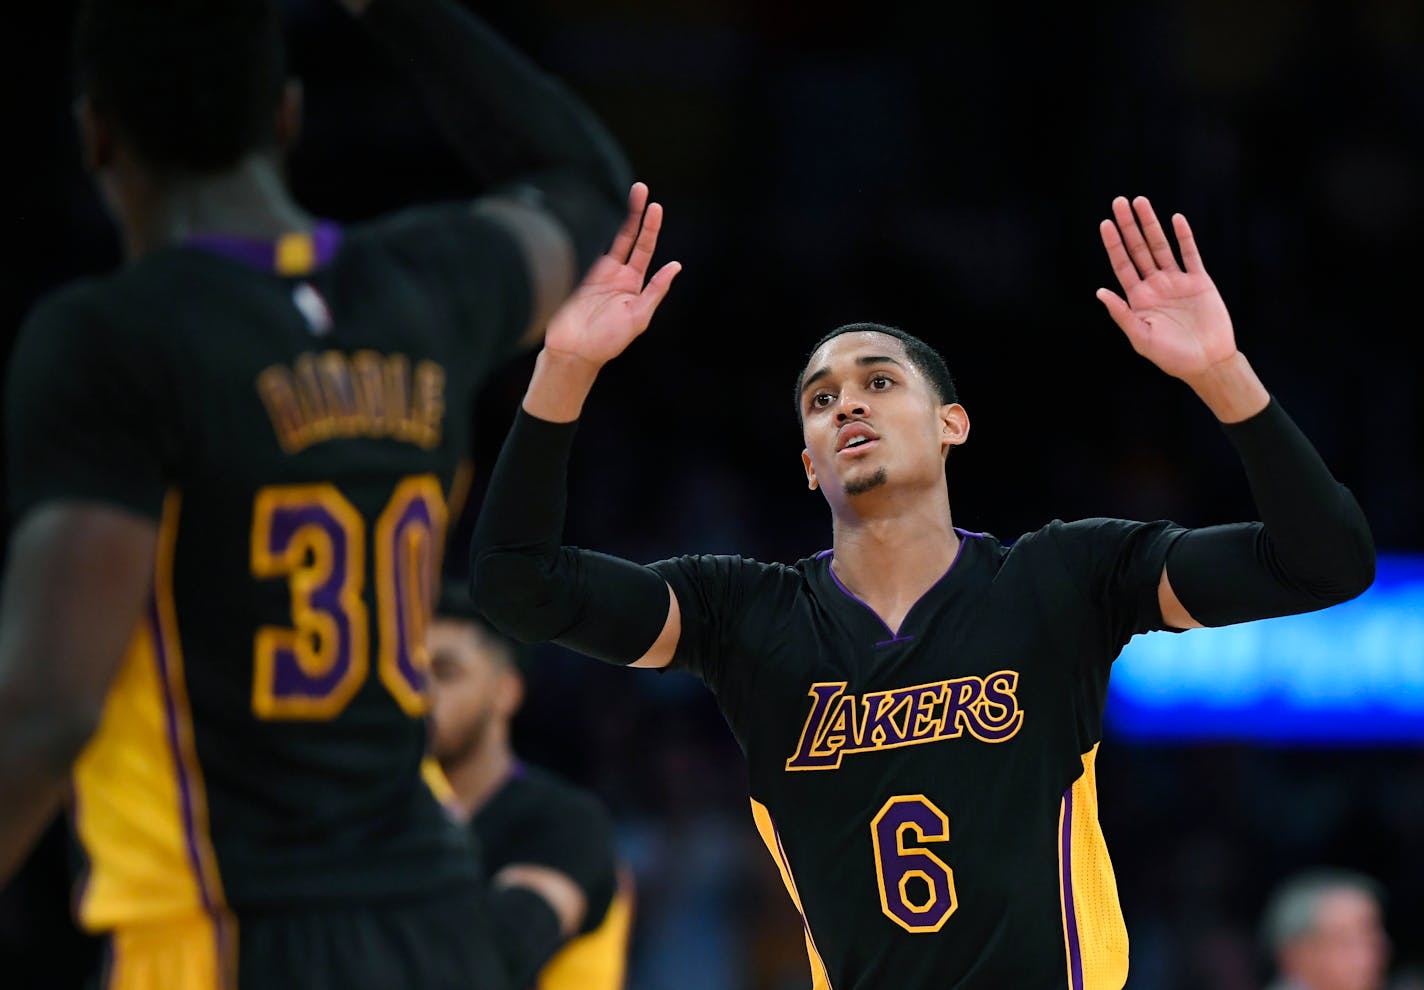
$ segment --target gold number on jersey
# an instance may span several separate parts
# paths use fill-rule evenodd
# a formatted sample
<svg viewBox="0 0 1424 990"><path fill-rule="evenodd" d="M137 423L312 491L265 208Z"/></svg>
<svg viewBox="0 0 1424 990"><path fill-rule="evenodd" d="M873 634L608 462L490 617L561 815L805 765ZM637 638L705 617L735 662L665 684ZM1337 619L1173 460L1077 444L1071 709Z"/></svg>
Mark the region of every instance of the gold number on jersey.
<svg viewBox="0 0 1424 990"><path fill-rule="evenodd" d="M430 668L426 631L446 528L446 506L437 480L432 476L408 478L397 487L376 525L376 564L378 609L380 613L378 667L381 680L407 714L416 717L424 714L429 706L424 689L426 672Z"/></svg>
<svg viewBox="0 0 1424 990"><path fill-rule="evenodd" d="M258 579L287 578L291 599L291 626L262 626L254 638L253 712L261 719L322 720L339 716L364 683L370 667L369 620L364 595L367 525L357 509L331 484L267 486L255 498L251 540L251 572ZM427 658L424 641L446 524L446 507L438 481L432 474L407 478L398 484L374 529L379 678L404 712L414 717L424 713Z"/></svg>
<svg viewBox="0 0 1424 990"><path fill-rule="evenodd" d="M883 914L910 933L938 932L958 907L952 868L922 843L943 842L950 838L948 816L923 794L893 796L882 807L871 823L878 887ZM907 844L907 836L912 834L914 845Z"/></svg>

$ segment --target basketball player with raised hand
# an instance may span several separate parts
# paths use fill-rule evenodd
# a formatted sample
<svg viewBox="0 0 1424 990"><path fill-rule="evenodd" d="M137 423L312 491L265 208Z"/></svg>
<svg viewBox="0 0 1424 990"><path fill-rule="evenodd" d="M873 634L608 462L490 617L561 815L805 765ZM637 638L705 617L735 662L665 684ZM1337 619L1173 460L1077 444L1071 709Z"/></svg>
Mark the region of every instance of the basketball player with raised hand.
<svg viewBox="0 0 1424 990"><path fill-rule="evenodd" d="M580 410L600 369L645 329L664 277L616 298L580 289L552 321L519 414L493 472L471 551L476 603L493 623L522 640L550 639L611 663L688 670L708 684L748 759L753 817L805 923L813 981L817 988L1120 989L1127 977L1127 934L1098 817L1094 768L1111 663L1134 633L1225 624L1322 608L1360 594L1374 579L1374 550L1366 519L1240 354L1226 306L1205 270L1185 218L1173 219L1182 265L1147 199L1117 199L1100 233L1124 295L1101 289L1098 296L1138 353L1193 388L1239 451L1262 521L1196 529L1112 519L1054 521L1010 544L953 527L945 455L968 438L969 421L942 357L912 334L871 323L842 326L816 344L795 385L806 478L832 508L833 547L790 566L722 556L686 556L645 566L561 545L567 460Z"/></svg>
<svg viewBox="0 0 1424 990"><path fill-rule="evenodd" d="M0 877L8 876L73 784L73 822L86 867L76 906L83 927L110 937L105 987L119 989L501 987L508 981L490 943L480 864L423 783L426 615L474 388L507 354L537 340L549 315L615 234L632 178L619 147L578 99L449 0L346 0L345 4L411 72L451 142L491 188L481 200L412 209L347 230L304 213L281 181L281 154L296 132L296 96L286 83L276 0L86 0L76 29L84 157L121 229L127 263L111 276L78 282L38 304L20 334L6 389L11 546L0 611ZM633 190L634 231L647 195Z"/></svg>

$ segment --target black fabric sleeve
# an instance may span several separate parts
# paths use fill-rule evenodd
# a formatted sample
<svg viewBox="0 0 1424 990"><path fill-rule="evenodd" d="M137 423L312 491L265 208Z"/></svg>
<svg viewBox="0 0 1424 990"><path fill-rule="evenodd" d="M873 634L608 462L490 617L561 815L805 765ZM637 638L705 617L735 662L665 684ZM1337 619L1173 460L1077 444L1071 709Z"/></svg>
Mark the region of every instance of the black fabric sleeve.
<svg viewBox="0 0 1424 990"><path fill-rule="evenodd" d="M1105 518L1093 518L1067 523L1055 520L1047 528L1073 581L1086 599L1091 622L1110 657L1114 657L1133 635L1167 628L1161 613L1158 590L1163 567L1173 545L1188 531L1168 521L1142 522Z"/></svg>
<svg viewBox="0 0 1424 990"><path fill-rule="evenodd" d="M173 445L166 431L178 415L164 406L164 377L153 349L123 338L82 291L74 290L42 303L25 322L10 360L6 385L6 427L9 513L12 526L38 504L55 499L86 499L113 504L156 519L160 517Z"/></svg>
<svg viewBox="0 0 1424 990"><path fill-rule="evenodd" d="M472 537L470 579L474 604L496 628L523 642L550 640L606 662L628 664L642 657L656 641L668 616L668 588L654 570L617 558L561 545L567 494L567 463L577 423L555 424L529 415L521 409L497 459Z"/></svg>
<svg viewBox="0 0 1424 990"><path fill-rule="evenodd" d="M679 602L681 633L671 668L691 673L701 679L720 697L729 693L730 655L736 651L737 628L756 594L753 587L768 565L738 556L708 555L689 555L658 562L650 565L672 588Z"/></svg>
<svg viewBox="0 0 1424 990"><path fill-rule="evenodd" d="M488 182L499 184L518 182L537 189L545 207L563 223L575 241L584 268L606 248L621 217L632 173L620 148L596 116L566 88L509 45L477 17L449 0L374 0L361 20L411 73L453 145L470 166Z"/></svg>
<svg viewBox="0 0 1424 990"><path fill-rule="evenodd" d="M527 887L509 886L491 890L490 901L496 946L511 980L511 986L519 990L533 987L538 973L564 943L558 916L547 900Z"/></svg>
<svg viewBox="0 0 1424 990"><path fill-rule="evenodd" d="M1375 549L1364 513L1349 490L1335 480L1312 445L1274 398L1259 415L1224 428L1241 457L1262 522L1194 529L1173 547L1166 566L1174 592L1191 616L1208 627L1316 610L1356 597L1374 581Z"/></svg>

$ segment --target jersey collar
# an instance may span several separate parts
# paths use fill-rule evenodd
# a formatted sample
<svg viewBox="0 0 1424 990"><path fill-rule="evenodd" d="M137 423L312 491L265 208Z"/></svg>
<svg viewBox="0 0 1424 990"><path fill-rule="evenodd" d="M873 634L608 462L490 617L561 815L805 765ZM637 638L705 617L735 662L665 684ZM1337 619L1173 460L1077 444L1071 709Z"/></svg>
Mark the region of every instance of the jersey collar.
<svg viewBox="0 0 1424 990"><path fill-rule="evenodd" d="M292 232L273 239L254 238L218 233L192 235L183 241L183 246L215 253L255 268L286 276L301 276L329 263L339 248L342 238L341 226L331 221L320 221L309 231Z"/></svg>

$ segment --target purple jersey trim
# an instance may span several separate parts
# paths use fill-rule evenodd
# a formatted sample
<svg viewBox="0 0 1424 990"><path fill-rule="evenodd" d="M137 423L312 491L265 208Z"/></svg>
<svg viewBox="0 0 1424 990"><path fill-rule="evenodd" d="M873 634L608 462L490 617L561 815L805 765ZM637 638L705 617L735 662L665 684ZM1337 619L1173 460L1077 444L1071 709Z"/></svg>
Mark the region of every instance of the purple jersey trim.
<svg viewBox="0 0 1424 990"><path fill-rule="evenodd" d="M1063 797L1063 822L1060 838L1061 882L1070 966L1071 990L1084 990L1084 983L1079 934L1073 897L1071 850L1071 834L1073 807L1071 785Z"/></svg>
<svg viewBox="0 0 1424 990"><path fill-rule="evenodd" d="M832 566L828 564L827 570L836 587L844 594L865 608L885 629L890 638L872 644L877 647L912 641L914 636L902 636L896 631L891 629L881 616L863 600L848 589L836 575ZM963 552L968 537L981 538L984 534L970 533L956 528L955 530L962 538L953 560L945 572L914 602L906 613L907 617L922 600L945 580L954 569ZM815 559L833 558L833 548L817 553Z"/></svg>
<svg viewBox="0 0 1424 990"><path fill-rule="evenodd" d="M277 240L214 233L193 235L183 241L183 246L212 252L262 270L275 271L277 267ZM340 246L343 234L340 225L332 221L319 221L309 233L312 243L315 268L320 268L331 261Z"/></svg>
<svg viewBox="0 0 1424 990"><path fill-rule="evenodd" d="M795 897L803 923L803 928L808 942L812 948L816 961L821 964L822 972L825 976L828 990L833 990L830 983L829 976L824 969L824 961L820 958L819 950L815 948L815 941L809 925L809 920L805 913L805 907L795 883L795 879L777 827L768 810L766 814L772 826L772 832L776 841L778 858L790 881L790 885Z"/></svg>
<svg viewBox="0 0 1424 990"><path fill-rule="evenodd" d="M163 693L166 727L176 775L180 786L181 809L188 855L197 883L205 911L215 915L215 908L202 867L193 812L193 802L190 785L184 768L178 733L177 714L169 679L170 659L166 654L166 648L159 617L156 598L149 598L149 620Z"/></svg>

